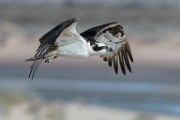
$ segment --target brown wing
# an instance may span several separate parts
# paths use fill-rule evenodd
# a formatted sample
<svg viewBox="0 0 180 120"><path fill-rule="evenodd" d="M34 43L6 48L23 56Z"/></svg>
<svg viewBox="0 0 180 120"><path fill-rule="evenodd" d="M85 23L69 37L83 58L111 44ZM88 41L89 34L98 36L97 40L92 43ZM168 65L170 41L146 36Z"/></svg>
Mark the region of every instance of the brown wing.
<svg viewBox="0 0 180 120"><path fill-rule="evenodd" d="M109 23L92 28L80 34L84 37L91 42L96 42L103 43L108 46L109 49L107 50L106 54L99 55L104 58L102 59L107 62L110 67L113 66L114 68L115 73L118 74L118 68L119 64L122 71L123 74L126 74L126 68L131 72L132 72L130 64L130 61L133 62L133 58L131 52L131 50L124 31L122 26L119 23L115 22L111 22L113 23Z"/></svg>

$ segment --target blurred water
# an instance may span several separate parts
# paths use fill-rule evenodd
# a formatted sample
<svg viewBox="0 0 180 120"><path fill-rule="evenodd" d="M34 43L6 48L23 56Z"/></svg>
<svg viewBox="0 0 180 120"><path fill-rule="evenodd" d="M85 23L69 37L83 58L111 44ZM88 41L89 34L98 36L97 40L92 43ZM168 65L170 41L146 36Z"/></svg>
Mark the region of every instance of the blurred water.
<svg viewBox="0 0 180 120"><path fill-rule="evenodd" d="M34 81L27 78L29 68L20 66L8 67L3 67L0 71L1 75L0 84L0 89L15 89L26 90L37 94L42 97L44 101L51 102L61 100L68 102L77 101L84 101L84 102L92 105L108 107L121 109L141 111L141 112L160 113L172 115L180 115L180 80L179 82L180 76L178 70L174 69L165 70L161 69L161 70L156 69L152 70L148 69L141 69L134 65L133 74L129 74L125 76L120 75L116 76L111 72L111 69L103 69L103 66L99 66L97 65L89 67L85 66L78 67L78 65L73 66L69 67L65 65L68 64L62 62L63 65L56 67L48 67L49 70L47 70L46 66L42 66L39 71L39 73Z"/></svg>
<svg viewBox="0 0 180 120"><path fill-rule="evenodd" d="M67 102L78 101L84 101L84 102L92 105L116 108L126 109L139 111L143 112L160 113L172 115L180 115L180 95L178 91L180 89L179 85L156 84L152 84L139 82L124 82L126 81L120 82L102 81L96 82L98 81L68 80L33 80L35 81L20 80L12 79L14 80L6 79L1 79L0 84L0 89L8 89L32 91L36 93L42 97L46 101L53 102L51 101L63 100Z"/></svg>

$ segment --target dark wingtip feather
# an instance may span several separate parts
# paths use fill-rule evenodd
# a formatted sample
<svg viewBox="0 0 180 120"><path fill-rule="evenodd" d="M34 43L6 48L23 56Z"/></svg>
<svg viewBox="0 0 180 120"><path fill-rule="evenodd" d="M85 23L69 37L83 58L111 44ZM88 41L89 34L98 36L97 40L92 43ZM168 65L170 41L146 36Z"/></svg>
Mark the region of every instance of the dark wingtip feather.
<svg viewBox="0 0 180 120"><path fill-rule="evenodd" d="M28 76L28 78L32 79L33 80L38 68L39 68L39 66L42 61L43 60L36 60L38 61L34 61L34 62L30 68L30 72Z"/></svg>
<svg viewBox="0 0 180 120"><path fill-rule="evenodd" d="M122 53L119 49L119 63L123 74L126 75L126 71L123 57Z"/></svg>
<svg viewBox="0 0 180 120"><path fill-rule="evenodd" d="M117 56L114 56L113 59L114 70L117 75L118 73L118 60Z"/></svg>
<svg viewBox="0 0 180 120"><path fill-rule="evenodd" d="M103 57L103 60L106 61L108 60L107 57Z"/></svg>
<svg viewBox="0 0 180 120"><path fill-rule="evenodd" d="M133 62L134 62L131 51L128 41L127 43L126 41L125 48L132 63Z"/></svg>
<svg viewBox="0 0 180 120"><path fill-rule="evenodd" d="M126 64L126 66L130 73L131 72L132 72L131 68L127 54L127 53L123 47L122 54L123 52L123 57Z"/></svg>
<svg viewBox="0 0 180 120"><path fill-rule="evenodd" d="M109 58L108 60L108 64L111 68L112 64L112 58Z"/></svg>

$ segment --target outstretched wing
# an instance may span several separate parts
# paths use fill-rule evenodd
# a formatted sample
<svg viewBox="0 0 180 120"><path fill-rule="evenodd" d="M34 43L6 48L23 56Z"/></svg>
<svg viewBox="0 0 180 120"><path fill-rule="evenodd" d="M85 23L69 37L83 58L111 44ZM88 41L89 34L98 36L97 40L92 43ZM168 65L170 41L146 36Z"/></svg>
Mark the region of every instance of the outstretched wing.
<svg viewBox="0 0 180 120"><path fill-rule="evenodd" d="M81 33L81 35L93 44L94 43L102 43L106 45L108 47L107 50L106 54L99 55L104 58L102 59L105 61L107 61L110 67L113 65L115 73L118 74L118 65L119 63L123 74L126 74L126 68L131 72L130 60L132 62L133 62L133 58L131 52L131 50L124 31L122 26L119 23L115 22L111 22L113 23L109 23L98 26L90 29Z"/></svg>
<svg viewBox="0 0 180 120"><path fill-rule="evenodd" d="M30 68L29 79L31 76L32 80L39 66L42 61L42 59L44 59L45 54L55 48L58 48L56 47L59 42L58 40L57 42L57 39L59 36L64 30L66 28L72 24L73 23L79 20L75 18L68 20L61 23L52 29L44 35L39 39L40 44L37 50L36 49L36 53L33 58L28 59L25 61L34 61L34 62Z"/></svg>
<svg viewBox="0 0 180 120"><path fill-rule="evenodd" d="M50 48L55 44L57 39L61 33L62 33L65 28L69 26L76 21L78 20L75 18L72 19L68 20L61 23L48 32L39 39L40 44L37 50L36 51L35 57L43 57L43 56L49 49Z"/></svg>

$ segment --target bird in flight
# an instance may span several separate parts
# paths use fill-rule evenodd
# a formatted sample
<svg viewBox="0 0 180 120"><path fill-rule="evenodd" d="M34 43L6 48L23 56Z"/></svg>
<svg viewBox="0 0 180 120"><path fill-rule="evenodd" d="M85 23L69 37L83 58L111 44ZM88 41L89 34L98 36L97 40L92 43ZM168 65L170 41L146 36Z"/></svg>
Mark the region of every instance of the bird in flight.
<svg viewBox="0 0 180 120"><path fill-rule="evenodd" d="M125 33L122 26L117 22L112 22L97 26L89 29L85 31L80 34L77 33L76 28L77 25L80 19L76 18L74 18L65 21L61 23L48 32L39 39L40 44L36 51L36 54L31 58L24 60L27 61L33 61L33 63L31 67L30 68L29 78L33 79L37 69L42 61L48 63L54 60L59 57L80 58L85 58L89 56L96 55L98 55L103 58L104 61L108 62L108 64L111 68L113 65L114 71L117 75L118 73L118 67L119 65L123 74L126 74L126 69L128 69L131 73L131 69L130 62L133 62L133 59L130 47Z"/></svg>

